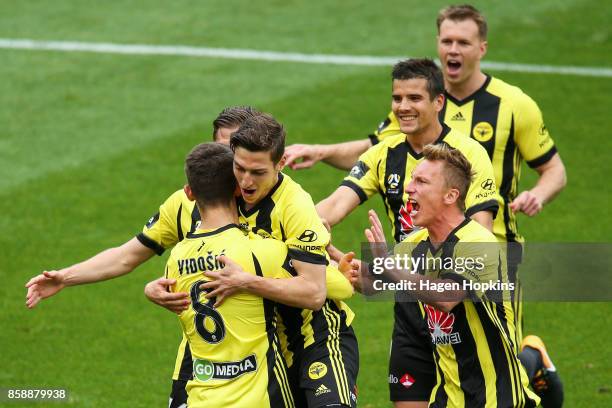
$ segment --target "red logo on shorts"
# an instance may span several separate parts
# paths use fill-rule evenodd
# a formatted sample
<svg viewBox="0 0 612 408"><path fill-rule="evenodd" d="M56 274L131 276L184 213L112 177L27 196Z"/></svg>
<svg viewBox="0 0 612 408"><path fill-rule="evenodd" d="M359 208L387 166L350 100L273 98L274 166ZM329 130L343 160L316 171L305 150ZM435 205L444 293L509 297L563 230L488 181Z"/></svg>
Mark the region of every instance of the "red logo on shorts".
<svg viewBox="0 0 612 408"><path fill-rule="evenodd" d="M411 202L407 202L399 209L399 215L398 219L401 225L401 232L404 234L408 234L414 230L414 226L413 221L411 218L410 213L412 210L412 206Z"/></svg>
<svg viewBox="0 0 612 408"><path fill-rule="evenodd" d="M406 373L401 377L400 382L405 388L410 388L415 382L414 378L410 375L410 374Z"/></svg>

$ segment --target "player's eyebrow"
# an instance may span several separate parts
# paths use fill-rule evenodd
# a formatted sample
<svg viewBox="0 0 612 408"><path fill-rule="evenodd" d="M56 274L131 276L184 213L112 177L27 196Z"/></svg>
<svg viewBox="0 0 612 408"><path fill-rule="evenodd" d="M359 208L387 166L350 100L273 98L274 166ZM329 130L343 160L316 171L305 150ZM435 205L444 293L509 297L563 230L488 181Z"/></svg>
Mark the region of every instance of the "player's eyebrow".
<svg viewBox="0 0 612 408"><path fill-rule="evenodd" d="M256 167L250 168L241 164L235 159L234 158L234 163L236 167L237 167L241 170L253 172L265 172L269 169L266 167Z"/></svg>

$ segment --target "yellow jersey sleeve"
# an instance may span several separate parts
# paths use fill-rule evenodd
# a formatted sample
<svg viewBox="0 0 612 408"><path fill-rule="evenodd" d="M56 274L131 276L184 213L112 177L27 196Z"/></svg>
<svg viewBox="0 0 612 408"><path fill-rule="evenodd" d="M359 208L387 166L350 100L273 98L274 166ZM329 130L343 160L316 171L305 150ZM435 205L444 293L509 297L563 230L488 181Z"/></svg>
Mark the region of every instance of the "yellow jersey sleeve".
<svg viewBox="0 0 612 408"><path fill-rule="evenodd" d="M256 241L252 243L254 253L261 265L264 277L275 278L288 278L298 275L291 263L291 258L286 244L281 241L273 239L263 239L255 234L250 234L249 238ZM326 276L327 298L337 300L342 300L350 298L353 294L353 288L349 281L344 276L335 266L328 265L326 269ZM280 263L279 260L285 260Z"/></svg>
<svg viewBox="0 0 612 408"><path fill-rule="evenodd" d="M465 203L466 209L465 214L469 217L478 212L483 211L491 211L495 219L499 206L499 198L496 187L493 167L485 149L476 142L473 145L466 157L472 166L473 178L467 193Z"/></svg>
<svg viewBox="0 0 612 408"><path fill-rule="evenodd" d="M556 152L554 142L550 135L544 123L541 111L535 102L527 95L523 93L521 97L517 98L514 112L515 116L515 141L519 149L521 155L530 167L535 168L549 161Z"/></svg>
<svg viewBox="0 0 612 408"><path fill-rule="evenodd" d="M285 242L288 248L290 257L295 260L315 264L327 265L327 254L325 248L328 244L330 240L330 235L320 219L310 195L302 191L297 191L298 196L294 197L284 208L284 215L282 221L282 225L286 237Z"/></svg>
<svg viewBox="0 0 612 408"><path fill-rule="evenodd" d="M332 265L328 265L326 269L326 276L327 298L334 300L344 300L350 298L354 293L353 287L349 281L338 268Z"/></svg>
<svg viewBox="0 0 612 408"><path fill-rule="evenodd" d="M377 172L378 168L378 162L382 159L387 147L383 144L378 144L364 152L345 178L341 184L352 189L358 196L361 204L374 195L379 191L379 176Z"/></svg>
<svg viewBox="0 0 612 408"><path fill-rule="evenodd" d="M178 190L165 200L159 207L159 211L148 220L142 231L137 237L140 242L160 255L167 249L172 247L179 241L179 237L177 221L179 210L182 204L182 200L183 190Z"/></svg>
<svg viewBox="0 0 612 408"><path fill-rule="evenodd" d="M401 132L397 120L392 111L388 115L369 136L373 146L374 145L380 142L384 139L389 136L396 135Z"/></svg>

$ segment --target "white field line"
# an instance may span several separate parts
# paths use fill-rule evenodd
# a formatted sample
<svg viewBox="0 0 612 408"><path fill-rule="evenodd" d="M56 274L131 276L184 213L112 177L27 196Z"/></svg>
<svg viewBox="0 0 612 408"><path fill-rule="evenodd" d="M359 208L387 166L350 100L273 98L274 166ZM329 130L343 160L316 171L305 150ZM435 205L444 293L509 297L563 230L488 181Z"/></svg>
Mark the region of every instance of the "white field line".
<svg viewBox="0 0 612 408"><path fill-rule="evenodd" d="M25 39L0 39L0 49L20 49L71 52L86 52L135 55L162 55L249 60L291 62L318 64L350 65L363 66L389 66L406 57L390 57L312 54L266 51L243 49L216 48L173 45L162 46L133 44L99 43L63 41L41 41ZM612 68L604 67L593 67L561 66L483 61L481 65L484 70L567 75L573 75L595 77L612 77Z"/></svg>

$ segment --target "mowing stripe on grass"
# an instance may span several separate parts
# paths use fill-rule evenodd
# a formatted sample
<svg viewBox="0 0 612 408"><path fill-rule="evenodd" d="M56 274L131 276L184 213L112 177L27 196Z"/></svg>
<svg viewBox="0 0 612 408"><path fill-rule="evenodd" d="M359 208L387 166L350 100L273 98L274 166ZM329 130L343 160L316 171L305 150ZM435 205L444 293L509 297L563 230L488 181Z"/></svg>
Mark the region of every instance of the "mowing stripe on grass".
<svg viewBox="0 0 612 408"><path fill-rule="evenodd" d="M0 39L0 48L11 49L46 50L69 52L86 52L137 55L162 55L251 60L343 65L372 66L389 66L406 57L389 57L294 53L243 49L212 48L175 45L160 46L152 45L55 41L41 41L25 39ZM612 77L612 68L602 67L557 66L549 65L511 63L486 61L481 64L485 70L548 74L573 75L595 77Z"/></svg>

